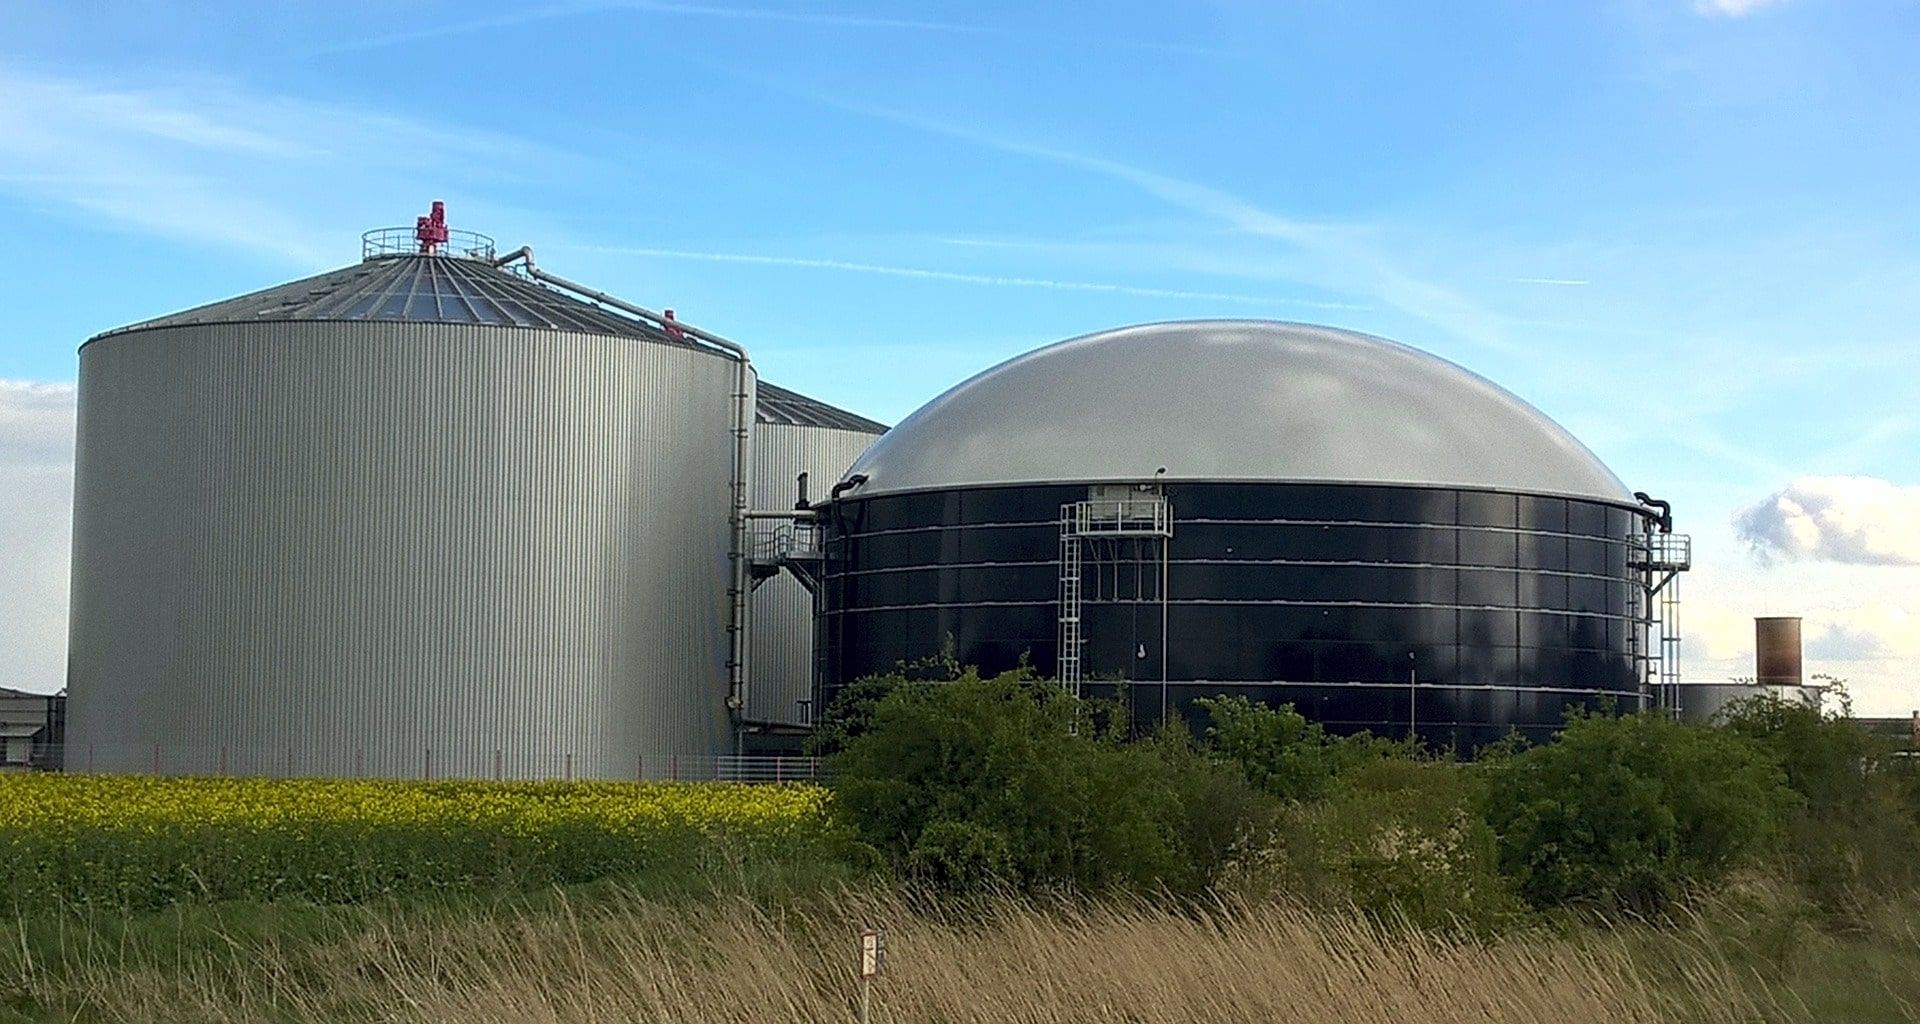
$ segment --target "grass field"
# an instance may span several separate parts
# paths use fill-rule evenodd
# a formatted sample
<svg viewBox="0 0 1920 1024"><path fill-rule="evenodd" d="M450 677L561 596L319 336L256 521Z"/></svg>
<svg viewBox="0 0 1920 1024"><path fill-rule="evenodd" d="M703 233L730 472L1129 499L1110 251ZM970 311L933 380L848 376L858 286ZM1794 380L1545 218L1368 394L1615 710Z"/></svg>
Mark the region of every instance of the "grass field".
<svg viewBox="0 0 1920 1024"><path fill-rule="evenodd" d="M1605 1021L1920 1022L1920 894L1889 890L1849 904L1867 909L1838 921L1794 887L1757 874L1660 922L1606 921L1550 912L1493 937L1425 931L1346 910L1236 889L1196 901L1112 897L1105 899L994 898L958 905L913 899L849 853L821 788L669 784L498 784L20 776L0 778L0 891L13 909L0 943L0 1022L415 1022L419 1023L850 1021L855 1003L854 936L864 925L888 928L891 965L876 989L876 1021L1186 1024L1406 1020L1437 1022Z"/></svg>
<svg viewBox="0 0 1920 1024"><path fill-rule="evenodd" d="M1738 901L1710 904L1682 927L1529 932L1494 941L1453 941L1282 903L1250 905L1225 901L1185 913L1129 902L1072 905L990 902L956 915L932 914L884 891L807 883L802 893L784 878L786 897L737 887L725 895L643 892L606 884L497 899L469 896L339 907L305 905L185 907L132 918L96 913L25 926L0 953L0 1021L415 1022L422 1024L585 1024L593 1022L851 1021L855 1002L854 935L866 924L888 928L889 966L875 990L875 1021L1196 1024L1417 1020L1426 1022L1911 1021L1920 983L1910 970L1914 932L1896 919L1920 904L1905 899L1878 931L1846 937L1755 934L1777 926Z"/></svg>

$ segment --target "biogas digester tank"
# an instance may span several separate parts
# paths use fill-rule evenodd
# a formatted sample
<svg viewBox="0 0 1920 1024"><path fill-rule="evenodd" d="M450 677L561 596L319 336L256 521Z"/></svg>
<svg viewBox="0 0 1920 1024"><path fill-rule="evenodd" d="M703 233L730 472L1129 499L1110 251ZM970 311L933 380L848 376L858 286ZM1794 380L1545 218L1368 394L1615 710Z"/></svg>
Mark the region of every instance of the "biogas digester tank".
<svg viewBox="0 0 1920 1024"><path fill-rule="evenodd" d="M1647 702L1647 580L1632 549L1653 530L1654 514L1572 435L1511 393L1453 364L1406 346L1338 329L1262 321L1208 321L1141 325L1072 339L1017 357L957 385L894 427L851 468L825 511L819 702L828 703L851 681L942 655L992 674L1027 663L1039 674L1110 694L1122 683L1140 723L1182 712L1195 698L1237 693L1272 704L1289 703L1334 731L1364 730L1468 749L1516 730L1544 739L1574 706L1635 710Z"/></svg>
<svg viewBox="0 0 1920 1024"><path fill-rule="evenodd" d="M70 674L69 767L78 770L401 776L603 776L663 775L669 757L728 753L733 741L727 709L731 483L739 365L721 352L498 268L485 250L376 252L357 265L99 335L81 347Z"/></svg>

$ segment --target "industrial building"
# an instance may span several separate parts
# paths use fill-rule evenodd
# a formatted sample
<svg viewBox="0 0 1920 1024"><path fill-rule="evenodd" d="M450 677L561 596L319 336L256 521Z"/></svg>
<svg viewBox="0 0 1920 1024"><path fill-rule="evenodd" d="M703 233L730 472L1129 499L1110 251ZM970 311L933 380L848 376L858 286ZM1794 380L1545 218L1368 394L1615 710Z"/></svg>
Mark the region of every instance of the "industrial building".
<svg viewBox="0 0 1920 1024"><path fill-rule="evenodd" d="M64 741L65 694L33 693L0 686L0 771L59 770Z"/></svg>
<svg viewBox="0 0 1920 1024"><path fill-rule="evenodd" d="M744 349L724 339L542 271L526 249L498 257L489 238L449 229L439 204L413 228L369 233L358 264L101 334L81 346L69 677L70 769L311 775L619 777L666 774L678 759L728 754L754 725L801 725L811 687L811 610L783 584L752 593L750 516L755 489L787 480L769 500L793 503L791 473L834 480L883 426L758 380Z"/></svg>
<svg viewBox="0 0 1920 1024"><path fill-rule="evenodd" d="M893 428L760 381L744 347L677 319L549 273L524 249L502 255L486 237L448 229L438 204L412 228L369 233L355 265L103 333L81 347L67 765L78 770L430 777L682 777L681 766L744 752L793 750L813 717L850 682L940 654L991 673L1023 665L1078 692L1125 693L1142 725L1181 715L1196 698L1228 693L1288 704L1337 731L1369 730L1466 750L1514 731L1544 739L1573 707L1681 707L1677 588L1689 551L1665 504L1630 490L1575 438L1521 399L1456 365L1403 345L1342 330L1260 320L1149 324L1075 338L1012 359L954 387Z"/></svg>
<svg viewBox="0 0 1920 1024"><path fill-rule="evenodd" d="M898 424L853 465L821 512L820 702L854 680L942 653L991 673L1026 665L1075 689L1128 693L1136 721L1157 722L1205 695L1234 694L1287 703L1338 732L1364 729L1467 750L1515 731L1545 739L1573 706L1631 709L1672 700L1677 677L1676 574L1687 566L1685 537L1673 533L1665 505L1631 491L1574 437L1524 401L1462 368L1412 348L1343 330L1258 320L1143 325L1076 338L1017 357L955 386Z"/></svg>

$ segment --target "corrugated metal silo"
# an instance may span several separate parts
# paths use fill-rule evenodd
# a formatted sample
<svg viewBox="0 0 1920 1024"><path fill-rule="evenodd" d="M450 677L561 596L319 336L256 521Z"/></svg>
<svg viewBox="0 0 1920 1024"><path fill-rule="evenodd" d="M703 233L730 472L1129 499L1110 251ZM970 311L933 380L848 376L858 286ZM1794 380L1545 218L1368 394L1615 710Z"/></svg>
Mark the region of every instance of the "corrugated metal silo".
<svg viewBox="0 0 1920 1024"><path fill-rule="evenodd" d="M886 429L884 425L764 382L759 387L753 456L754 502L761 509L791 508L798 497L796 478L806 472L819 498ZM811 593L792 575L783 573L761 582L754 593L752 612L752 644L746 716L751 722L775 725L803 725L809 722L813 671L814 607Z"/></svg>
<svg viewBox="0 0 1920 1024"><path fill-rule="evenodd" d="M70 675L70 764L74 769L410 776L634 776L646 758L728 751L729 536L739 364L722 353L466 256L408 254L374 257L354 266L98 336L81 348Z"/></svg>

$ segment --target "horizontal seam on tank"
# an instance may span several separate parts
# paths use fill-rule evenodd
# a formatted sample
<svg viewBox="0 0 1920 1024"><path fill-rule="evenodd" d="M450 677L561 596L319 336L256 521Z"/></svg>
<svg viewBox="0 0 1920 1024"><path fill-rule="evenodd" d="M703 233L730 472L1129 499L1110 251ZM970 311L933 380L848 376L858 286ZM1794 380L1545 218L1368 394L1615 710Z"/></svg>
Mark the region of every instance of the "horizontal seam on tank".
<svg viewBox="0 0 1920 1024"><path fill-rule="evenodd" d="M1387 522L1358 520L1242 519L1186 519L1175 515L1173 522L1176 534L1180 525L1368 527L1434 530L1467 530L1476 532L1587 541L1612 546L1628 546L1629 538L1504 526L1468 524ZM951 531L1018 528L1038 529L1043 528L1058 529L1058 520L1001 521L982 523L941 524L862 531L846 531L839 538L852 539ZM1087 539L1125 539L1121 538L1103 538L1091 533Z"/></svg>
<svg viewBox="0 0 1920 1024"><path fill-rule="evenodd" d="M1199 606L1379 608L1484 611L1563 615L1636 622L1645 621L1630 614L1511 606L1394 602L1224 599L1171 598L1168 603L1174 606ZM987 607L1057 607L1057 600L937 602L899 605L865 605L850 608L825 610L824 615L851 614L879 611ZM1158 607L1163 603L1159 598L1117 599L1085 602L1086 604L1132 604Z"/></svg>
<svg viewBox="0 0 1920 1024"><path fill-rule="evenodd" d="M1509 572L1615 582L1637 583L1637 578L1628 575L1591 573L1531 566L1494 566L1439 563L1272 559L1176 559L1169 559L1169 566L1196 565L1291 565L1318 567L1366 567ZM1058 567L1059 559L1011 562L925 563L903 566L888 566L833 572L827 578L839 578L890 573L960 569L1024 567ZM1132 560L1113 560L1085 559L1088 565L1132 564Z"/></svg>
<svg viewBox="0 0 1920 1024"><path fill-rule="evenodd" d="M1346 687L1387 689L1405 693L1409 688L1407 681L1307 680L1275 680L1170 679L1163 681L1170 686L1210 687L1278 686L1299 687ZM1467 690L1548 693L1637 695L1639 691L1632 689L1586 688L1542 685L1432 682L1422 680L1416 684L1419 690ZM1149 687L1161 685L1162 680L1154 678L1111 680L1089 679L1085 682L1092 685L1124 683ZM1315 719L1321 721L1343 721L1339 719Z"/></svg>

